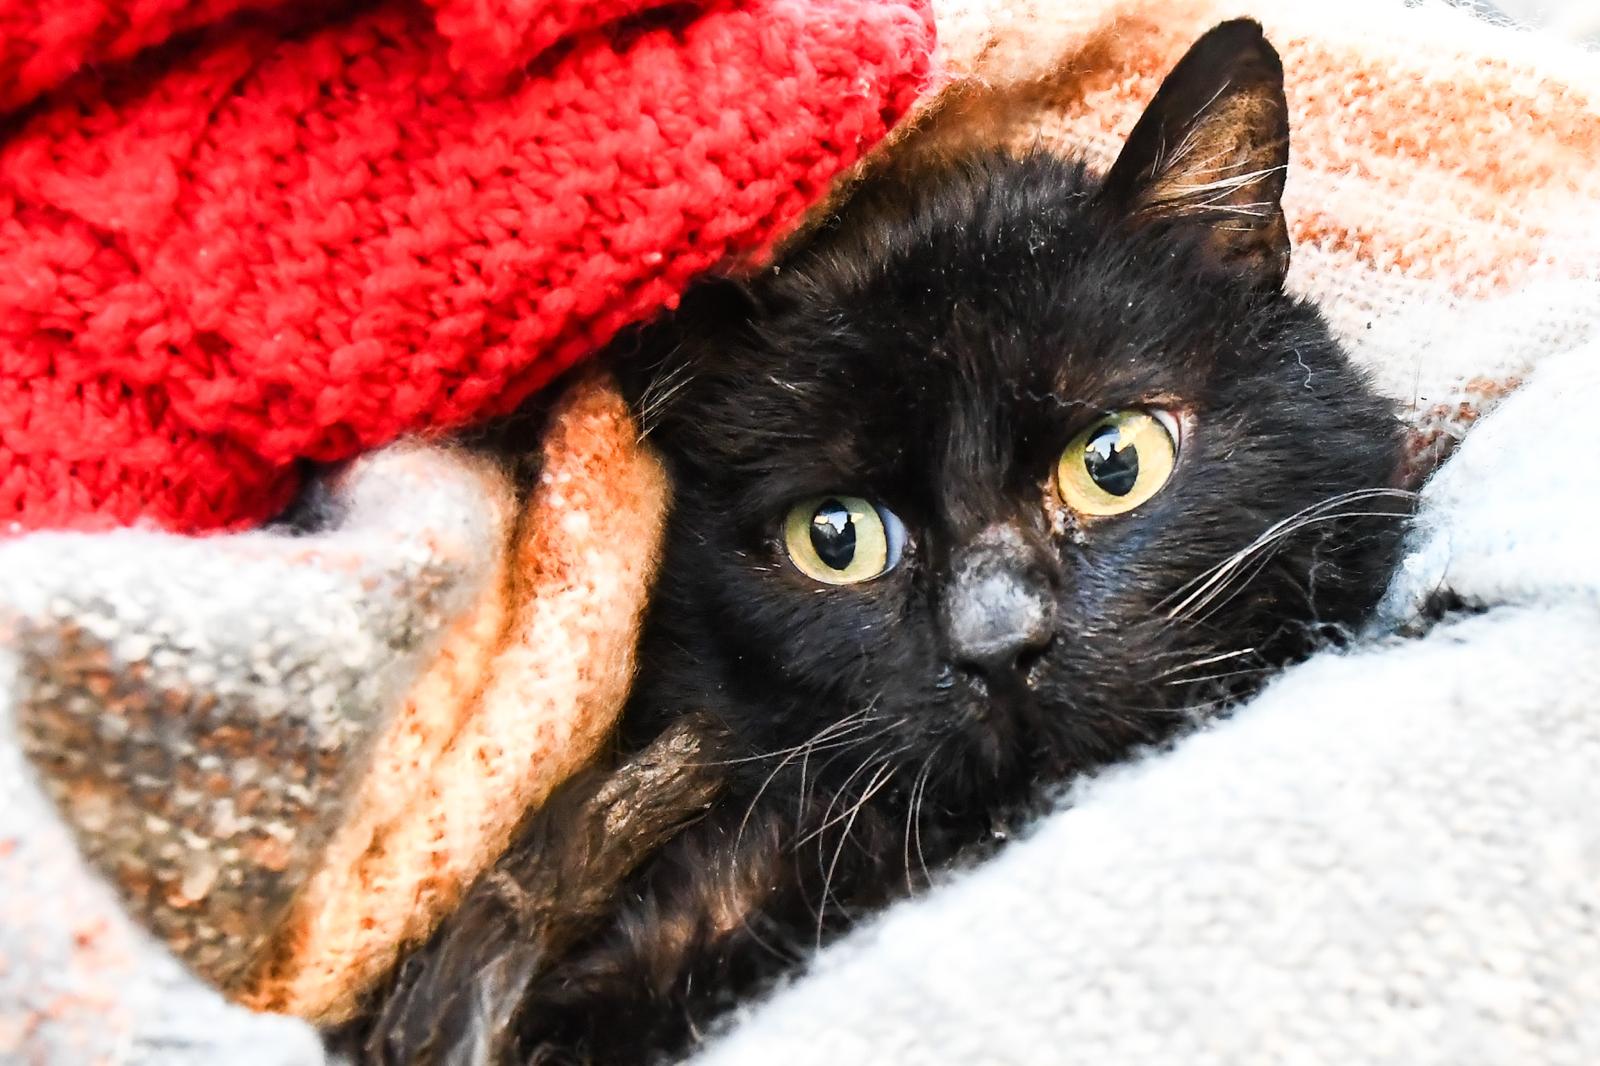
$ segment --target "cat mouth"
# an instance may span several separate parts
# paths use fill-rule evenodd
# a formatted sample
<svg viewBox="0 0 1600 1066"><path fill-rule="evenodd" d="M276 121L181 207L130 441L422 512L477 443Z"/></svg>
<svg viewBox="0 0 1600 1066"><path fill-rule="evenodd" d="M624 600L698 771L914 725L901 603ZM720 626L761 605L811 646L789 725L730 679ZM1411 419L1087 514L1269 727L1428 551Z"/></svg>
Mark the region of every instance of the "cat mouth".
<svg viewBox="0 0 1600 1066"><path fill-rule="evenodd" d="M1049 644L1028 659L1019 664L1027 691L1031 694L1037 691L1044 681L1047 675L1047 662L1049 654L1056 642L1053 637Z"/></svg>

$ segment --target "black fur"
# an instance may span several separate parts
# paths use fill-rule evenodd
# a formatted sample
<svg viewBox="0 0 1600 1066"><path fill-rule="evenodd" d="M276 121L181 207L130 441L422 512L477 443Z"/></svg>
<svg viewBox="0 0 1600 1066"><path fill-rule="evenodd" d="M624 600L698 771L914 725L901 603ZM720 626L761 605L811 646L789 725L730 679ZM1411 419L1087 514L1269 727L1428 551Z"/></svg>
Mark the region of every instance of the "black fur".
<svg viewBox="0 0 1600 1066"><path fill-rule="evenodd" d="M635 1063L683 1049L729 1004L868 912L926 882L928 870L985 847L1058 785L1255 690L1271 671L1360 622L1385 583L1406 501L1388 487L1401 462L1394 414L1351 366L1314 308L1259 280L1282 272L1220 269L1211 236L1226 217L1128 218L1126 189L1108 191L1080 165L1035 153L1019 159L996 153L867 184L829 224L752 282L707 285L650 341L656 356L631 366L640 407L677 486L666 555L643 641L641 670L619 746L635 752L693 711L725 732L721 800L623 881L610 914L525 986L504 1053L508 1061ZM1175 409L1186 427L1177 466L1166 489L1131 514L1091 521L1063 513L1051 477L1065 443L1104 413L1143 405ZM1017 532L1011 552L1051 603L1049 636L1010 672L966 669L953 654L941 603L963 550L998 525ZM782 548L782 518L797 499L842 492L882 502L902 518L910 536L900 565L862 585L824 586L799 573ZM506 934L447 923L429 952L476 944L487 958ZM383 1024L362 1030L376 1061L446 1061L409 1053ZM414 1011L451 992L461 973L405 1000ZM511 858L530 868L550 859L526 843ZM1286 255L1266 233L1261 255Z"/></svg>

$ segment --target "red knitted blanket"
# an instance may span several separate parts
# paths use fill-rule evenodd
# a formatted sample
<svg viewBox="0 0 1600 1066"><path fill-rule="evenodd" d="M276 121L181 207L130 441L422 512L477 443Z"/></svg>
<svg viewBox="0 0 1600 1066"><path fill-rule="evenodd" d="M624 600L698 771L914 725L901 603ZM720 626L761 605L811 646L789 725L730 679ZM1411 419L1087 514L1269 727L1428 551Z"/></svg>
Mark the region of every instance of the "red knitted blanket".
<svg viewBox="0 0 1600 1066"><path fill-rule="evenodd" d="M409 433L443 431L507 411L624 326L672 303L694 274L756 256L905 111L926 77L933 36L926 0L760 0L664 4L661 0L401 0L338 6L259 0L0 0L0 531L150 522L183 532L247 526L271 517L289 501L305 462L338 460Z"/></svg>

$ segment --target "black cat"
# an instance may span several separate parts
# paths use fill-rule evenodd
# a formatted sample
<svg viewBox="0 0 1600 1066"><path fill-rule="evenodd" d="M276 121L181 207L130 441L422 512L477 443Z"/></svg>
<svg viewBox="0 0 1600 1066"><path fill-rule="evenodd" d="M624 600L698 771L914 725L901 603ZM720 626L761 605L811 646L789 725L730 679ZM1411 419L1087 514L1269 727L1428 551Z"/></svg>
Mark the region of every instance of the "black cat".
<svg viewBox="0 0 1600 1066"><path fill-rule="evenodd" d="M602 772L571 782L398 980L357 1035L372 1061L636 1063L681 1050L728 1004L864 914L926 882L928 869L984 847L1055 786L1257 689L1271 671L1359 621L1385 585L1408 495L1391 489L1401 462L1397 421L1339 349L1317 311L1281 289L1290 251L1280 203L1289 151L1281 65L1256 24L1240 20L1211 30L1169 76L1105 180L1051 156L987 154L907 179L884 173L858 191L828 224L752 282L708 285L657 336L638 405L677 485L666 554L642 646L642 669L624 719L619 758L692 719L718 783L690 806L705 816L613 871L619 892L588 892L583 933L554 940L527 899L536 884L557 898L600 868Z"/></svg>

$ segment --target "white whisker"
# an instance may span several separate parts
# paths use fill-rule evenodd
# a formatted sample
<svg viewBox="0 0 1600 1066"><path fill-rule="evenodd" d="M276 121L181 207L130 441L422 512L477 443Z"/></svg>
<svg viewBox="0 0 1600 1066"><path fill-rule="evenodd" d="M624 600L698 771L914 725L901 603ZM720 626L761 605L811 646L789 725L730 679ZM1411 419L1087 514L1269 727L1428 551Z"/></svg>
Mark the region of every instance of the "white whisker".
<svg viewBox="0 0 1600 1066"><path fill-rule="evenodd" d="M742 840L743 835L762 797L781 771L801 752L805 752L808 759L813 744L827 738L831 730L836 730L847 725L854 725L856 719L862 722L871 721L866 716L871 710L870 706L850 716L827 726L797 750L791 750L768 774L757 790L740 822L734 841L735 849Z"/></svg>
<svg viewBox="0 0 1600 1066"><path fill-rule="evenodd" d="M891 765L892 756L885 760L861 797L853 806L825 874L817 924L816 945L820 947L822 938L825 915L833 877L844 848L848 841L856 819L870 798L893 778L898 768Z"/></svg>
<svg viewBox="0 0 1600 1066"><path fill-rule="evenodd" d="M1155 681L1178 673L1246 655L1256 651L1256 647L1251 647L1204 657L1187 662L1179 666L1155 675Z"/></svg>
<svg viewBox="0 0 1600 1066"><path fill-rule="evenodd" d="M1399 517L1389 512L1352 512L1330 515L1324 513L1341 505L1377 498L1414 498L1415 493L1391 489L1362 489L1336 494L1319 501L1275 522L1243 548L1213 565L1157 605L1158 611L1174 598L1183 597L1166 615L1168 621L1175 620L1204 598L1200 606L1210 602L1208 594L1230 581L1236 571L1256 555L1317 520L1332 520L1360 516Z"/></svg>
<svg viewBox="0 0 1600 1066"><path fill-rule="evenodd" d="M903 848L903 863L907 893L913 893L911 857L913 831L915 826L917 831L919 860L921 856L919 815L920 809L920 793L925 786L932 769L934 757L937 751L937 746L925 759L913 781L907 800L907 814ZM926 865L923 861L923 869L926 880Z"/></svg>

